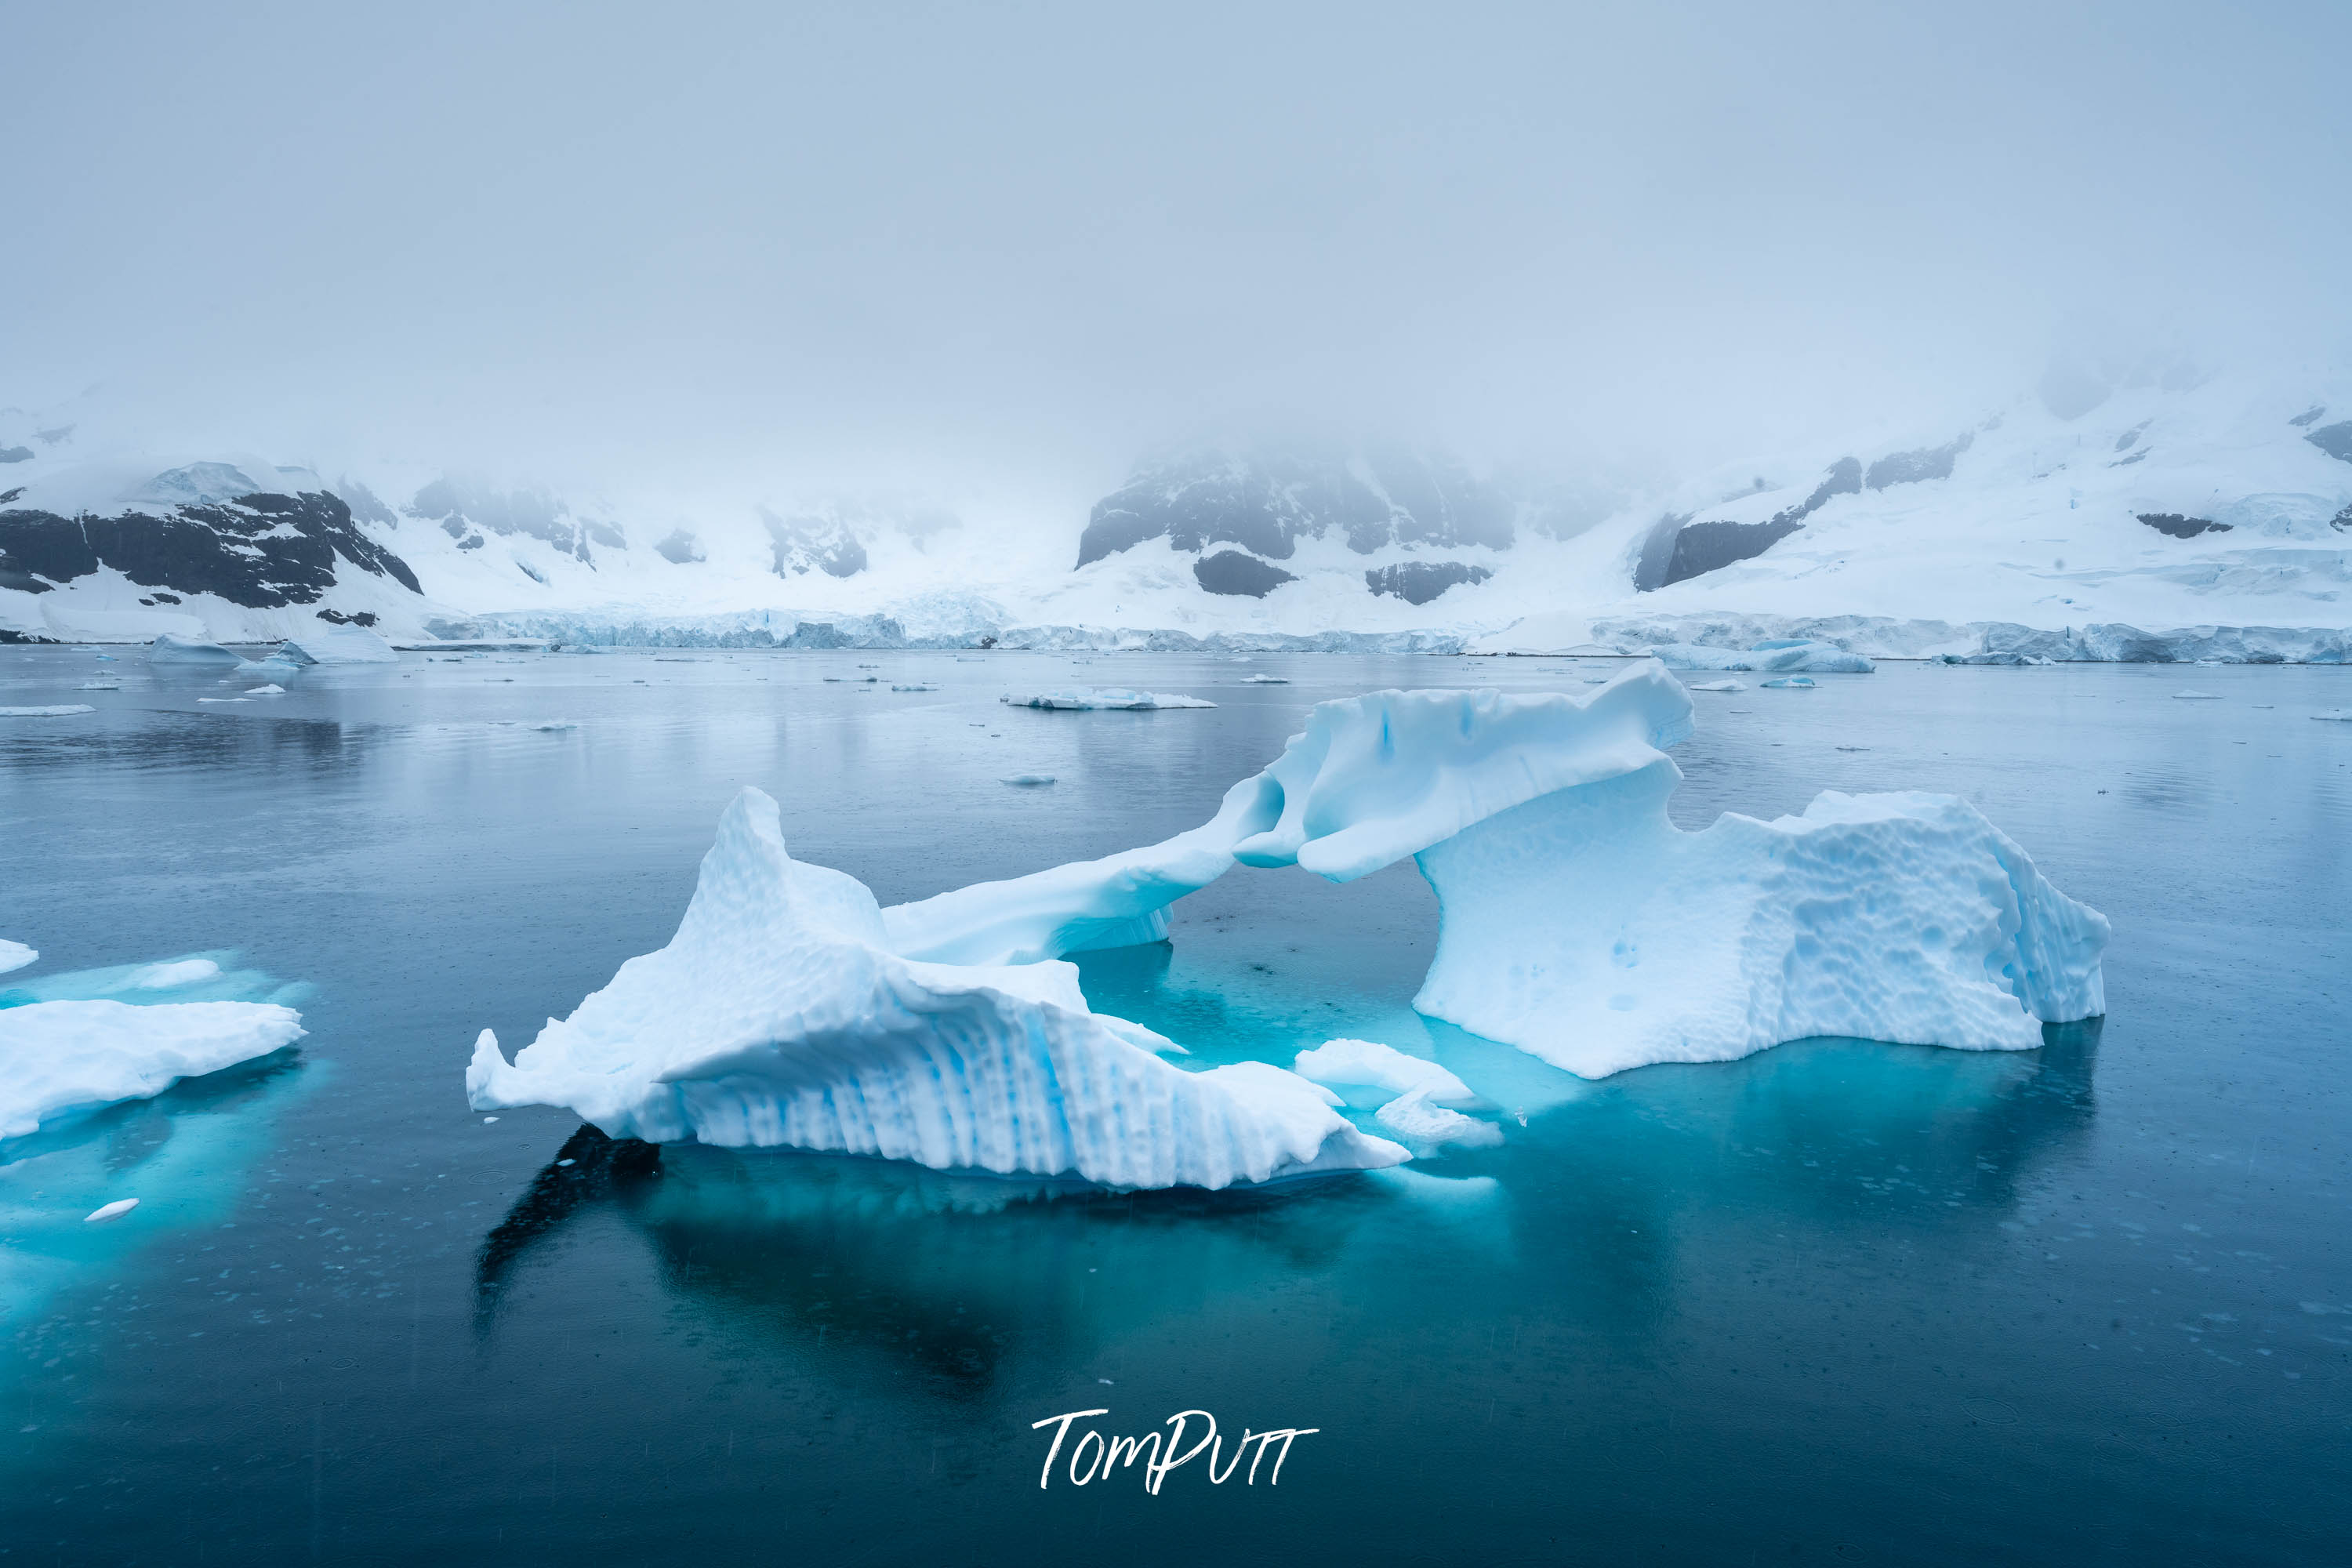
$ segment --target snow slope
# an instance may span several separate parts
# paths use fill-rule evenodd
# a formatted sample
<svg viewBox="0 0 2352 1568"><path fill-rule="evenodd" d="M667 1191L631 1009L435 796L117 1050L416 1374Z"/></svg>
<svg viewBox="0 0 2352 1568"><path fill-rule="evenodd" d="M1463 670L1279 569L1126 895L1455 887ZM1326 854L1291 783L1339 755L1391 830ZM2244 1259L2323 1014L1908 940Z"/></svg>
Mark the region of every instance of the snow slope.
<svg viewBox="0 0 2352 1568"><path fill-rule="evenodd" d="M56 638L272 640L354 622L394 637L529 636L579 641L1060 647L1376 647L1500 652L1680 643L1743 647L1774 637L1817 637L1867 655L1969 654L2050 633L2066 657L2180 657L2175 628L2209 627L2207 656L2347 658L2352 585L2352 377L2218 377L2029 395L1959 430L1885 428L1811 451L1763 454L1648 493L1563 505L1558 486L1470 474L1452 458L1253 451L1146 466L1086 516L835 501L802 508L709 496L698 475L635 494L458 481L425 464L294 464L242 453L151 452L94 411L0 414L0 634Z"/></svg>

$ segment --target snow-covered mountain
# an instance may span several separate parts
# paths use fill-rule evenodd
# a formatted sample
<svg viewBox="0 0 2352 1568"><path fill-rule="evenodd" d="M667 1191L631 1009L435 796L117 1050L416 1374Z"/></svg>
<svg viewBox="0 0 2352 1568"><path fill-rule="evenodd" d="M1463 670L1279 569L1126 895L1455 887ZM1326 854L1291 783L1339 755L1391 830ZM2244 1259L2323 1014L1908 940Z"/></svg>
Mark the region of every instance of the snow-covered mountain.
<svg viewBox="0 0 2352 1568"><path fill-rule="evenodd" d="M1880 653L1957 650L2071 628L2272 627L2292 635L2248 645L2326 658L2352 625L2352 378L2302 382L2063 377L1960 429L1888 430L1818 450L1768 454L1645 494L1617 494L1477 469L1447 455L1392 446L1199 449L1149 460L1081 517L963 515L915 501L712 502L495 484L424 468L296 466L238 452L150 452L56 411L0 411L0 638L141 639L161 633L257 640L350 620L402 638L512 635L609 641L1259 644L1516 649L1748 636L1800 626ZM2153 647L2102 631L2057 647Z"/></svg>

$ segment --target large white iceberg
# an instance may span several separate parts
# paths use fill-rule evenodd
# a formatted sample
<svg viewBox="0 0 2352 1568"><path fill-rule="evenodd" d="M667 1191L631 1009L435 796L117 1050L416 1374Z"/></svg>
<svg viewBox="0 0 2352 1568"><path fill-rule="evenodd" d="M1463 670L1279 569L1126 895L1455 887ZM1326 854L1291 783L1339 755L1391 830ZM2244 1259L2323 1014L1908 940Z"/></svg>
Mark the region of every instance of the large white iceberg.
<svg viewBox="0 0 2352 1568"><path fill-rule="evenodd" d="M1583 696L1391 690L1319 704L1274 763L1232 788L1211 822L1158 845L882 910L855 879L789 858L772 799L747 788L727 813L680 930L508 1062L484 1030L467 1076L475 1108L562 1104L614 1136L845 1151L1010 1173L1072 1174L1118 1186L1206 1186L1398 1163L1407 1151L1357 1131L1307 1078L1261 1063L1187 1073L1158 1058L1172 1043L1087 1006L1064 953L1160 939L1171 903L1239 865L1301 867L1343 883L1412 856L1440 900L1438 953L1414 1004L1422 1011L1588 1077L1653 1062L1726 1059L1800 1037L1841 1036L1976 1049L2038 1045L2041 1025L2100 1015L2105 919L2053 889L2021 849L1957 797L1822 794L1802 816L1767 822L1728 814L1700 833L1675 828L1664 806L1681 774L1664 751L1691 732L1690 697L1659 662L1648 661ZM1434 1105L1469 1093L1441 1068L1358 1041L1301 1055L1303 1071L1399 1089L1383 1122L1423 1144L1494 1141L1496 1130Z"/></svg>
<svg viewBox="0 0 2352 1568"><path fill-rule="evenodd" d="M0 1008L0 1138L21 1137L69 1112L160 1093L182 1079L210 1073L276 1051L303 1036L299 1013L275 1004L219 1001L138 1005L100 999L38 1002Z"/></svg>
<svg viewBox="0 0 2352 1568"><path fill-rule="evenodd" d="M470 1103L479 1111L532 1104L563 1105L614 1137L829 1150L912 1160L932 1167L1080 1177L1118 1187L1223 1186L1326 1170L1375 1168L1403 1162L1407 1150L1360 1132L1332 1109L1328 1092L1283 1069L1255 1062L1187 1073L1153 1054L1169 1042L1129 1022L1091 1012L1066 963L1000 965L927 962L898 954L871 892L845 873L793 861L784 848L775 801L748 787L727 810L680 928L667 948L625 963L611 982L507 1062L485 1029L466 1076Z"/></svg>

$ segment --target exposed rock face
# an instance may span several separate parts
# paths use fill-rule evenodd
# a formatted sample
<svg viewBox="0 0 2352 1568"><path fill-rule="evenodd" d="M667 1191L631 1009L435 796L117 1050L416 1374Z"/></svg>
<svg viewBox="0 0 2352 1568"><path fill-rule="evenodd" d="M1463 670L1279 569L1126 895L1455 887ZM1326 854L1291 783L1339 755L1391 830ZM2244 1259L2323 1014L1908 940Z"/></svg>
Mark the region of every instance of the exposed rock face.
<svg viewBox="0 0 2352 1568"><path fill-rule="evenodd" d="M1880 491L1893 485L1950 478L1958 457L1970 447L1974 437L1967 433L1942 447L1894 453L1872 462L1864 479L1868 489Z"/></svg>
<svg viewBox="0 0 2352 1568"><path fill-rule="evenodd" d="M1352 550L1367 554L1393 543L1508 547L1514 539L1513 507L1496 488L1476 479L1458 461L1385 447L1354 458L1329 452L1195 453L1141 468L1121 489L1097 502L1080 542L1079 568L1149 540L1166 538L1178 550L1195 552L1226 542L1269 560L1290 559L1299 538L1338 533Z"/></svg>
<svg viewBox="0 0 2352 1568"><path fill-rule="evenodd" d="M1859 459L1849 457L1837 461L1806 500L1759 523L1664 519L1646 542L1636 572L1636 590L1651 591L1759 555L1802 526L1804 521L1836 496L1861 493L1864 474ZM1881 464L1900 460L1906 467L1924 458L1931 462L1947 451L1941 447L1929 452L1897 454ZM1942 476L1918 474L1888 479L1888 483L1906 482L1909 479ZM1648 570L1659 573L1655 580L1643 580ZM1955 457L1964 442L1948 448ZM1949 474L1949 459L1946 457L1944 473Z"/></svg>
<svg viewBox="0 0 2352 1568"><path fill-rule="evenodd" d="M1278 584L1296 580L1295 575L1244 552L1228 550L1195 562L1193 572L1197 582L1208 593L1227 595L1262 597Z"/></svg>
<svg viewBox="0 0 2352 1568"><path fill-rule="evenodd" d="M1457 562L1407 562L1365 572L1367 585L1375 595L1393 595L1417 606L1429 603L1457 584L1484 583L1493 574L1488 568Z"/></svg>
<svg viewBox="0 0 2352 1568"><path fill-rule="evenodd" d="M485 534L522 535L540 539L582 561L593 563L592 542L620 550L626 547L625 534L615 525L604 521L572 518L566 503L531 490L495 491L444 478L422 488L405 510L413 517L436 521L464 549L480 548Z"/></svg>
<svg viewBox="0 0 2352 1568"><path fill-rule="evenodd" d="M2231 525L2205 519L2173 513L2137 513L2137 521L2157 531L2177 539L2189 539L2209 531L2230 531Z"/></svg>
<svg viewBox="0 0 2352 1568"><path fill-rule="evenodd" d="M2309 431L2304 438L2331 457L2352 463L2352 420L2326 426Z"/></svg>
<svg viewBox="0 0 2352 1568"><path fill-rule="evenodd" d="M705 553L696 535L682 528L675 531L654 547L666 560L677 564L698 563L707 559Z"/></svg>
<svg viewBox="0 0 2352 1568"><path fill-rule="evenodd" d="M773 547L773 571L781 577L802 575L814 569L837 578L848 578L866 569L868 563L865 545L843 521L810 514L784 518L763 508L760 510Z"/></svg>
<svg viewBox="0 0 2352 1568"><path fill-rule="evenodd" d="M292 496L267 492L248 493L230 502L182 504L163 515L131 510L111 518L85 514L72 518L38 510L0 511L0 585L38 594L110 566L138 585L215 595L242 606L259 608L313 604L336 584L339 560L422 593L409 565L359 530L345 501L318 490Z"/></svg>

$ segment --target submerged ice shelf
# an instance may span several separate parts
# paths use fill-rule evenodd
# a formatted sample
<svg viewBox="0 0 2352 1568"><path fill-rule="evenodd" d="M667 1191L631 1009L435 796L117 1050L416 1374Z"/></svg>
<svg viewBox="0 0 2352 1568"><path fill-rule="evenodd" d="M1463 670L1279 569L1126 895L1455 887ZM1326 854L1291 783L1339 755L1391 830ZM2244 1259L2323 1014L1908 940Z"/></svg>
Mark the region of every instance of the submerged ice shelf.
<svg viewBox="0 0 2352 1568"><path fill-rule="evenodd" d="M1822 795L1801 816L1765 822L1730 813L1699 833L1675 828L1664 808L1682 774L1664 752L1691 733L1691 698L1661 662L1647 661L1580 695L1391 690L1318 704L1275 763L1233 787L1210 822L1162 843L881 910L860 882L786 855L773 800L750 789L730 809L678 935L661 952L637 959L509 1064L484 1030L467 1079L475 1109L561 1103L613 1135L855 1152L1005 1173L1074 1174L1114 1185L1216 1185L1401 1162L1408 1151L1355 1129L1309 1078L1392 1089L1375 1122L1421 1150L1497 1141L1500 1129L1440 1108L1476 1097L1444 1068L1364 1041L1338 1041L1299 1056L1297 1073L1257 1062L1192 1073L1158 1058L1172 1043L1087 1006L1064 954L1164 939L1170 905L1234 868L1297 866L1346 883L1411 856L1439 896L1441 932L1417 1009L1588 1077L1654 1062L1722 1060L1816 1035L1986 1049L2036 1046L2042 1026L2100 1015L2105 919L2053 889L2021 848L1956 796Z"/></svg>

